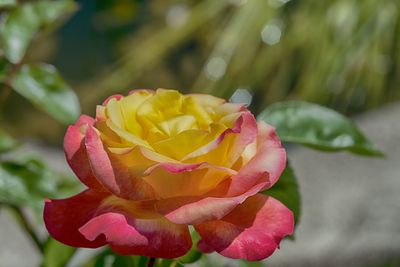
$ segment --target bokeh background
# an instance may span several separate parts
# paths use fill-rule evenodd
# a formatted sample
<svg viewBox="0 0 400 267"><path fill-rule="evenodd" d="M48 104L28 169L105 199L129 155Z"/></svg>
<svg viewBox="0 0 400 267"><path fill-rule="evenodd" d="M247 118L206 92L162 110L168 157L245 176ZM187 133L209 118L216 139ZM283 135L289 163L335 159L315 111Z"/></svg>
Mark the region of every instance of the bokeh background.
<svg viewBox="0 0 400 267"><path fill-rule="evenodd" d="M321 104L353 117L366 134L387 154L386 159L359 159L342 153L333 155L314 152L301 148L289 147L289 153L298 172L303 199L303 213L296 240L284 242L280 251L266 262L266 266L400 266L400 228L396 225L400 220L400 199L396 195L400 187L400 172L398 162L400 155L400 0L205 0L200 1L190 0L79 0L79 9L61 24L36 36L28 51L25 62L42 61L55 65L68 83L78 95L83 113L93 115L96 105L112 94L125 93L134 88L171 88L186 92L208 93L238 102L248 102L253 112L257 114L270 104L282 100L299 99ZM1 95L1 126L14 136L29 143L19 153L23 154L32 152L40 154L58 171L69 175L60 150L65 127L46 114L39 111L17 93L5 91ZM35 261L38 257L25 238L21 236L12 253L6 245L0 245L1 260L9 253L15 258L6 265L0 261L0 266L30 266L19 257L23 250ZM221 260L219 256L212 256L199 263L205 266L238 266L239 263ZM13 239L7 234L12 224L4 217L0 229L0 243ZM244 266L261 266L245 262Z"/></svg>
<svg viewBox="0 0 400 267"><path fill-rule="evenodd" d="M37 37L28 52L28 60L49 62L54 64L77 93L84 113L94 114L93 106L109 95L115 93L124 93L133 88L175 88L185 92L204 92L227 98L231 97L237 89L246 89L254 96L251 108L256 113L271 103L285 99L301 99L326 105L347 114L354 114L377 107L400 98L399 84L400 52L400 2L396 0L326 0L322 1L272 0L204 0L200 1L140 0L121 0L97 1L79 1L79 11L70 17L63 26L55 31L46 32ZM30 105L16 95L12 95L3 109L9 112L4 116L15 134L43 137L50 141L59 142L64 129L41 113L34 113ZM53 132L46 129L49 123ZM18 105L18 110L10 108ZM36 121L34 125L27 122Z"/></svg>

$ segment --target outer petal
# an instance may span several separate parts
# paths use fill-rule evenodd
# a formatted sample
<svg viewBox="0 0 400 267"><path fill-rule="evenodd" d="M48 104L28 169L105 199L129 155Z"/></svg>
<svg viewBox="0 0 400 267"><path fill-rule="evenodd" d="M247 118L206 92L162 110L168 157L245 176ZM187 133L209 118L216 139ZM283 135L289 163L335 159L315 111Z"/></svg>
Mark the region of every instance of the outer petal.
<svg viewBox="0 0 400 267"><path fill-rule="evenodd" d="M153 206L153 202L142 202L125 200L106 193L101 193L91 190L87 190L75 196L62 200L47 200L45 204L44 218L47 229L54 238L65 244L77 247L85 247L94 248L107 244L117 253L127 255L145 255L150 257L171 258L182 256L192 247L191 238L187 226L174 224L155 212Z"/></svg>
<svg viewBox="0 0 400 267"><path fill-rule="evenodd" d="M94 119L83 114L75 124L68 127L66 134L64 138L64 149L67 161L71 168L80 180L86 185L90 188L101 190L102 188L101 184L97 181L91 169L87 154L86 148L83 141L87 127L93 125Z"/></svg>
<svg viewBox="0 0 400 267"><path fill-rule="evenodd" d="M128 167L115 156L105 150L99 135L93 127L89 126L87 130L85 141L86 147L88 154L89 161L92 167L93 172L100 183L106 188L113 193L124 198L137 200L152 199L156 197L153 188L141 179L134 177L130 172Z"/></svg>
<svg viewBox="0 0 400 267"><path fill-rule="evenodd" d="M226 195L233 196L244 192L258 182L260 175L267 173L268 175L268 181L265 185L264 189L269 188L276 183L283 171L286 165L286 153L279 140L273 127L261 121L258 125L258 134L255 155L239 170L238 174L232 177L232 183Z"/></svg>
<svg viewBox="0 0 400 267"><path fill-rule="evenodd" d="M70 198L58 200L46 200L44 210L44 221L47 229L51 236L57 240L65 244L76 247L82 247L95 248L106 244L105 238L101 236L90 241L85 238L78 230L83 225L93 217L99 204L109 194L94 191L92 190L87 190Z"/></svg>
<svg viewBox="0 0 400 267"><path fill-rule="evenodd" d="M182 256L188 252L192 245L190 235L187 226L177 225L164 220L153 220L129 218L128 216L118 213L109 212L96 217L90 221L80 229L81 233L91 240L95 239L104 235L110 247L119 254L126 255L142 255L157 258L173 258Z"/></svg>
<svg viewBox="0 0 400 267"><path fill-rule="evenodd" d="M261 260L271 255L279 245L280 242L285 236L293 233L294 225L293 213L276 199L263 195L259 194L249 198L221 220L212 221L194 226L205 242L200 248L205 247L208 251L212 248L219 253L226 257L233 258L239 258L254 261Z"/></svg>
<svg viewBox="0 0 400 267"><path fill-rule="evenodd" d="M229 213L238 205L243 202L249 197L258 193L266 184L265 176L260 178L260 182L258 183L249 190L242 194L234 197L225 197L224 192L229 186L229 180L226 180L217 187L215 191L221 191L214 194L221 196L212 196L213 192L209 196L189 197L177 197L161 200L156 203L156 207L158 211L171 221L180 224L198 224L207 221L220 219Z"/></svg>
<svg viewBox="0 0 400 267"><path fill-rule="evenodd" d="M186 225L180 225L174 224L155 212L152 212L152 207L141 206L142 204L112 197L110 206L110 202L106 201L102 208L106 211L95 217L78 230L88 239L93 240L104 235L108 244L115 252L125 255L142 255L150 257L163 258L173 258L185 255L192 245L190 234Z"/></svg>

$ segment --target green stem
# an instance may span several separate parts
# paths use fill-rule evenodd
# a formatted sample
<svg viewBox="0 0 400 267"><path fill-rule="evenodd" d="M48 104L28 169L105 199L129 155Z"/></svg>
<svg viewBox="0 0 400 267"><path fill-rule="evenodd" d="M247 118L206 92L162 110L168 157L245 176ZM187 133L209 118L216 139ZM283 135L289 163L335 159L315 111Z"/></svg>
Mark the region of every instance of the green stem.
<svg viewBox="0 0 400 267"><path fill-rule="evenodd" d="M149 258L149 260L147 266L148 267L153 267L155 263L156 258Z"/></svg>
<svg viewBox="0 0 400 267"><path fill-rule="evenodd" d="M34 243L39 250L39 251L43 252L44 250L44 246L39 238L29 223L27 218L20 207L12 205L10 207L20 225L31 238Z"/></svg>

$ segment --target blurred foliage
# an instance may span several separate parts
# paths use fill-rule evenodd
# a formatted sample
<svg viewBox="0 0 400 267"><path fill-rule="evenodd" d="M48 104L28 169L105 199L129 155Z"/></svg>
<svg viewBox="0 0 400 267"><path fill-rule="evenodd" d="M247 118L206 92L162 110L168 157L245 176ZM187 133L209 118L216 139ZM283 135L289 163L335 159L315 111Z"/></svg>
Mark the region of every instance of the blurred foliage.
<svg viewBox="0 0 400 267"><path fill-rule="evenodd" d="M133 88L146 86L151 87L161 86L210 93L229 98L237 88L247 88L258 97L253 109L260 110L268 104L287 98L298 98L331 106L343 111L352 113L376 106L399 97L399 47L398 38L400 29L399 2L395 0L367 0L362 2L355 0L316 1L256 0L225 0L217 1L137 1L137 9L143 9L148 18L140 20L132 32L116 42L115 62L111 68L105 68L97 76L82 87L83 102L93 103L107 95ZM125 1L114 1L115 5L124 5Z"/></svg>
<svg viewBox="0 0 400 267"><path fill-rule="evenodd" d="M10 84L14 90L51 115L58 120L66 124L73 124L80 115L80 107L76 96L70 88L66 84L61 76L53 66L41 63L43 64L26 64L17 70L11 80Z"/></svg>
<svg viewBox="0 0 400 267"><path fill-rule="evenodd" d="M7 133L4 130L0 129L0 153L8 151L12 149L17 145L17 141Z"/></svg>
<svg viewBox="0 0 400 267"><path fill-rule="evenodd" d="M400 2L396 0L334 0L314 1L282 0L221 0L217 1L171 0L134 0L86 1L80 0L80 10L54 35L43 35L36 39L27 56L28 60L47 59L56 65L64 76L75 88L80 99L84 113L93 114L93 107L109 95L115 93L124 93L133 88L175 88L188 92L204 92L228 98L238 89L247 89L255 98L250 108L257 113L272 103L286 99L299 99L322 104L347 114L353 114L400 98L400 54L400 12ZM21 111L6 115L7 119L14 122L9 130L20 135L24 133L39 135L50 141L60 141L63 129L48 117L35 113L20 119L28 110L23 100L12 94L4 110L13 105L24 107ZM34 119L39 123L34 127L26 127L27 121ZM50 133L44 129L46 125L52 125L54 131Z"/></svg>
<svg viewBox="0 0 400 267"><path fill-rule="evenodd" d="M41 207L44 198L49 197L55 197L57 178L52 172L48 170L42 162L36 159L26 159L28 160L12 161L4 161L0 162L0 202L6 204L36 207Z"/></svg>
<svg viewBox="0 0 400 267"><path fill-rule="evenodd" d="M67 264L71 257L76 252L77 248L67 246L49 237L49 238L45 245L44 244L43 255L43 262L41 266L42 267L63 267Z"/></svg>

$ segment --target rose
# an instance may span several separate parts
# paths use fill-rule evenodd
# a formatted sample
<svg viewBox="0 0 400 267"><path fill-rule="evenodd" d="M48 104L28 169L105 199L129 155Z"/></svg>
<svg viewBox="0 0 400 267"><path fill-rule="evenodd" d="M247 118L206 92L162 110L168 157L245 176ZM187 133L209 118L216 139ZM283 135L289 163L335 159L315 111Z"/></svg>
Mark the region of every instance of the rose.
<svg viewBox="0 0 400 267"><path fill-rule="evenodd" d="M204 252L216 251L227 257L259 260L268 257L278 246L283 237L293 232L294 222L292 212L277 200L258 192L269 188L276 183L286 164L286 154L273 128L262 122L257 123L254 117L244 105L229 103L213 96L196 94L183 95L173 90L135 90L127 96L116 95L109 98L102 105L97 107L95 119L83 114L76 123L68 128L64 141L65 154L71 168L88 189L70 198L59 200L45 200L44 219L49 233L56 239L70 246L95 248L107 244L117 253L125 255L142 255L151 257L172 258L184 255L192 246L188 225L192 225L202 238L197 247Z"/></svg>

